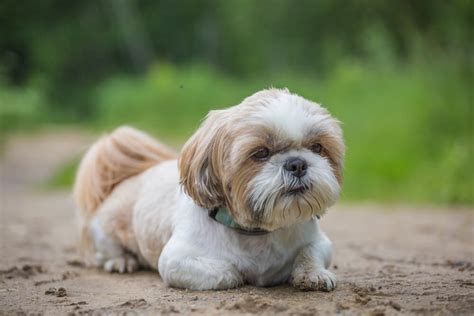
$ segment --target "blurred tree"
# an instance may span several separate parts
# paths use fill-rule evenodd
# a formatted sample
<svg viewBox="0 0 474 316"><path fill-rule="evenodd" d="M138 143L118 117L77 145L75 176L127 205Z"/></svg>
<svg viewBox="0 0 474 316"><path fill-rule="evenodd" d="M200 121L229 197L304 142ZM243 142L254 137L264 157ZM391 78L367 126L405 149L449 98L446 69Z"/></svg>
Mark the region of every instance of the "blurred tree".
<svg viewBox="0 0 474 316"><path fill-rule="evenodd" d="M385 50L402 61L413 52L414 47L423 47L423 53L445 52L450 54L461 63L471 64L473 15L472 1L468 0L408 0L386 1L352 0L343 1L321 0L261 0L166 0L156 1L138 0L66 1L56 0L3 0L0 4L0 71L5 81L18 85L25 84L30 79L41 79L53 105L60 104L58 108L80 117L92 114L90 95L98 82L119 72L142 73L155 58L168 60L175 63L205 62L230 74L245 77L289 70L303 72L312 76L322 76L342 60L348 58L373 59L375 50L379 55Z"/></svg>

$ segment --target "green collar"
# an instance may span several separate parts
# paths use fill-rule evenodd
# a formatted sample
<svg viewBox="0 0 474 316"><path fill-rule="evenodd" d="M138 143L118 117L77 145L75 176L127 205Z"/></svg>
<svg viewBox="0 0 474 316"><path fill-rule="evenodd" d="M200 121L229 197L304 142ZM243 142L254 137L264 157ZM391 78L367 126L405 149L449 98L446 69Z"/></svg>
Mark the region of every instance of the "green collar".
<svg viewBox="0 0 474 316"><path fill-rule="evenodd" d="M232 216L229 211L227 207L221 206L222 207L217 207L208 211L208 215L214 220L219 223L231 229L235 230L239 233L245 235L253 236L257 236L264 235L271 232L263 229L255 228L253 229L245 228L237 223ZM320 219L319 215L316 215L317 219Z"/></svg>
<svg viewBox="0 0 474 316"><path fill-rule="evenodd" d="M270 231L265 230L257 228L251 229L245 228L237 223L232 216L229 211L226 207L216 207L216 208L209 210L209 215L212 219L221 224L227 227L235 230L239 233L244 235L255 236L264 235L270 233Z"/></svg>

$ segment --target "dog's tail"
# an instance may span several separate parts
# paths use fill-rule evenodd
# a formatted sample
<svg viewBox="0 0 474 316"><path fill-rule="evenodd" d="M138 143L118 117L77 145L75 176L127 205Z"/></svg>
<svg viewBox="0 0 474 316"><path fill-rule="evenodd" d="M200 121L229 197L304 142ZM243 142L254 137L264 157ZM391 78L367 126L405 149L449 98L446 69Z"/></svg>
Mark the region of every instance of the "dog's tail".
<svg viewBox="0 0 474 316"><path fill-rule="evenodd" d="M81 161L76 177L74 187L74 196L76 204L78 208L82 228L86 228L88 223L99 206L119 183L130 177L137 175L156 164L166 160L174 159L176 155L172 150L159 143L150 136L140 131L128 126L121 126L111 133L102 137L95 143L90 148ZM81 231L81 239L87 238Z"/></svg>

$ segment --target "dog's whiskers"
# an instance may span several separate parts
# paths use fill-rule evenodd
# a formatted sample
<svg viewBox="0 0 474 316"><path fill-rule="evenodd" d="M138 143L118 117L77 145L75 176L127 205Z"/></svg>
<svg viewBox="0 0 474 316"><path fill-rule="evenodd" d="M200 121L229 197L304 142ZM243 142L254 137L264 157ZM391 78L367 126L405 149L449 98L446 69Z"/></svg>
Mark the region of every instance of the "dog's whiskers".
<svg viewBox="0 0 474 316"><path fill-rule="evenodd" d="M297 218L300 218L302 213L300 206L299 199L297 202L297 205L299 213Z"/></svg>
<svg viewBox="0 0 474 316"><path fill-rule="evenodd" d="M305 201L311 209L311 214L314 215L314 210L312 205L307 199L304 195L302 196Z"/></svg>

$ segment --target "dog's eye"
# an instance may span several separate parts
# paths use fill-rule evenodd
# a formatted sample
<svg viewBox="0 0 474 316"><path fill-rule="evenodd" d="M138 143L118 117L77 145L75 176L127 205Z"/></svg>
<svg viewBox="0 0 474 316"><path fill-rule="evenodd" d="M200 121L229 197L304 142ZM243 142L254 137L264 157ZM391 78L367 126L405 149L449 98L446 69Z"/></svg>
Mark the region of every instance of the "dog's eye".
<svg viewBox="0 0 474 316"><path fill-rule="evenodd" d="M317 154L321 153L323 148L321 144L320 143L316 143L310 146L310 150Z"/></svg>
<svg viewBox="0 0 474 316"><path fill-rule="evenodd" d="M257 160L267 160L270 155L270 151L269 149L265 147L260 147L262 148L257 149L252 155L253 158Z"/></svg>

